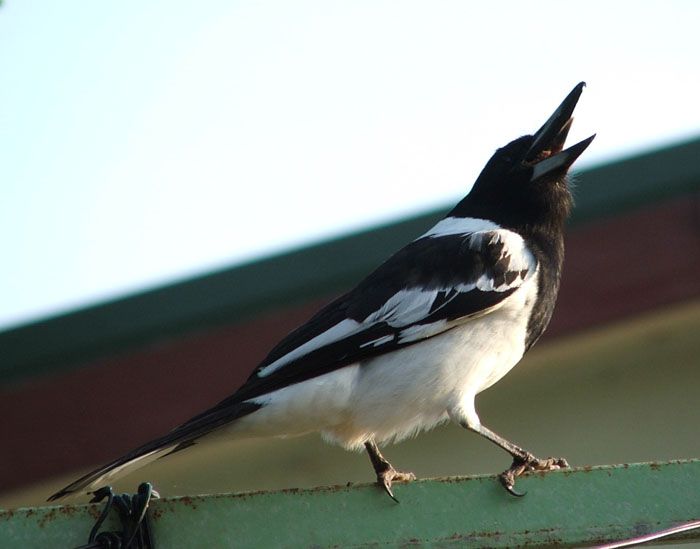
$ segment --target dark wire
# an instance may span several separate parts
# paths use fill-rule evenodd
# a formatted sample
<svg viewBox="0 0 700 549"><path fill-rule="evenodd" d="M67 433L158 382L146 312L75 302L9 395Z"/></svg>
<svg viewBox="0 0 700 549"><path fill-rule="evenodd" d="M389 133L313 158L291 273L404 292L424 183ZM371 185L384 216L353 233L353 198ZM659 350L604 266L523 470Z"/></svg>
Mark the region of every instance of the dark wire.
<svg viewBox="0 0 700 549"><path fill-rule="evenodd" d="M106 496L107 501L95 524L91 530L87 544L79 546L75 549L154 549L155 546L152 535L149 516L147 512L151 500L159 497L158 493L153 489L150 483L143 483L139 486L137 494L132 495L128 494L115 495L110 487L101 488L94 493L91 503L101 502ZM110 512L114 507L118 511L122 527L122 532L99 532L99 531Z"/></svg>

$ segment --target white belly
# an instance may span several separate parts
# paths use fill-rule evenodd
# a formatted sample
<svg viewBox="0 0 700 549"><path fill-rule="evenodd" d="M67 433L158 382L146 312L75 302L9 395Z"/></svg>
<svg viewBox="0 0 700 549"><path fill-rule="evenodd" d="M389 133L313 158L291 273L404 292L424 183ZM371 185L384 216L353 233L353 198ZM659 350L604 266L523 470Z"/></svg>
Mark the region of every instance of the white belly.
<svg viewBox="0 0 700 549"><path fill-rule="evenodd" d="M238 436L286 436L318 431L326 438L347 448L359 448L371 437L379 443L403 439L451 418L477 425L479 420L474 409L474 396L499 381L523 356L527 320L536 289L536 276L530 281L511 296L495 311L419 343L279 390L253 400L265 405L261 409L235 422L227 431Z"/></svg>

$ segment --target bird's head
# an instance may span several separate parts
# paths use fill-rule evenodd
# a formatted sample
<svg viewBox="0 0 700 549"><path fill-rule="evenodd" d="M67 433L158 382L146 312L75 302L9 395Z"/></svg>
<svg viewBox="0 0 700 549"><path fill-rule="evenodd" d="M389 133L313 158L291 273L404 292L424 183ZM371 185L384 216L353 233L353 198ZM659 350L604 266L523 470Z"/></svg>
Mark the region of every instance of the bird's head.
<svg viewBox="0 0 700 549"><path fill-rule="evenodd" d="M594 135L566 149L564 144L573 120L572 114L585 85L581 81L567 96L542 127L532 135L522 136L496 151L482 171L469 194L455 209L457 214L489 218L506 226L538 223L541 219L564 223L571 206L571 194L568 187L566 175L570 167L594 139Z"/></svg>

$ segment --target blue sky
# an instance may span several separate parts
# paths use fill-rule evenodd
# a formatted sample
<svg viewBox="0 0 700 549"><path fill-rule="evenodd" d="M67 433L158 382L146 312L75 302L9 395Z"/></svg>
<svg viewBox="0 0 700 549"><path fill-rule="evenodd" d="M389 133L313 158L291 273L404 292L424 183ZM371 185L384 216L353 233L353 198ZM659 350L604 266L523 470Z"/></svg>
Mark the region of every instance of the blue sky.
<svg viewBox="0 0 700 549"><path fill-rule="evenodd" d="M577 81L587 80L571 139L599 135L580 163L582 167L700 135L700 72L698 68L700 3L686 2L281 2L113 2L6 0L0 9L0 245L5 255L0 275L0 328L6 327L327 238L453 202L464 194L493 150L513 138L536 129Z"/></svg>

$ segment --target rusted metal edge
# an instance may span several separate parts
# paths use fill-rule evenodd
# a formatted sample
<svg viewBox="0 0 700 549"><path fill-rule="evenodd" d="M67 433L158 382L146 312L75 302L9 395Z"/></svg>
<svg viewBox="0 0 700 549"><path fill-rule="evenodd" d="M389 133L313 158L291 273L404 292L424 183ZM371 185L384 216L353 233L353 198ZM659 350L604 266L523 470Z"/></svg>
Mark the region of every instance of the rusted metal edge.
<svg viewBox="0 0 700 549"><path fill-rule="evenodd" d="M153 502L149 511L156 544L162 547L361 547L370 545L399 546L413 545L430 546L464 545L497 547L558 545L563 546L594 545L650 533L700 518L700 460L680 460L672 462L590 467L529 475L518 480L518 488L528 491L526 498L513 498L501 488L495 476L458 477L423 480L394 487L401 504L396 504L373 485L337 486L267 492L170 497ZM0 547L74 547L84 543L102 507L94 504L54 506L0 511ZM673 539L700 539L700 532L691 530ZM120 529L114 515L106 522L105 529Z"/></svg>

